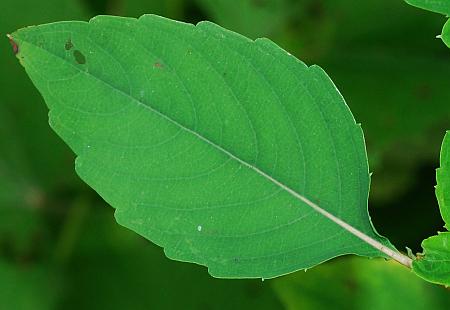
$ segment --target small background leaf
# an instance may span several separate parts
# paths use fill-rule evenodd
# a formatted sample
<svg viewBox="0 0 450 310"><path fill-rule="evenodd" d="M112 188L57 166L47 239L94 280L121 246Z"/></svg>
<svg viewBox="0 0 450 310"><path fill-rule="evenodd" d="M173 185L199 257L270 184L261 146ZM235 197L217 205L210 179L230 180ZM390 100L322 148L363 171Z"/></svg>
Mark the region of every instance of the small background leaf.
<svg viewBox="0 0 450 310"><path fill-rule="evenodd" d="M423 252L413 263L413 271L421 277L431 282L442 284L448 286L450 285L450 232L444 232L424 240L422 244ZM439 203L439 207L442 217L446 224L447 230L450 225L450 134L448 131L442 144L441 153L440 168L436 171L437 177L436 195Z"/></svg>
<svg viewBox="0 0 450 310"><path fill-rule="evenodd" d="M440 168L436 171L437 177L436 195L439 203L439 208L443 219L446 224L445 226L448 230L450 227L450 132L447 132L441 149L441 153Z"/></svg>

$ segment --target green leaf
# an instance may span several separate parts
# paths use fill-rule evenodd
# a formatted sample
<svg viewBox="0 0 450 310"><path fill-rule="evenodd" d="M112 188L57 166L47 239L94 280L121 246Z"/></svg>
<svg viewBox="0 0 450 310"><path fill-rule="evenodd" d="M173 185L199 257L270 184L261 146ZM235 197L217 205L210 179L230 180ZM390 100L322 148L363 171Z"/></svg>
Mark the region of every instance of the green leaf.
<svg viewBox="0 0 450 310"><path fill-rule="evenodd" d="M450 0L404 0L409 4L428 10L446 15L447 17L450 16ZM444 26L441 37L444 43L450 48L450 21L447 22Z"/></svg>
<svg viewBox="0 0 450 310"><path fill-rule="evenodd" d="M385 256L360 238L392 248L388 242L374 231L367 210L369 175L363 134L341 96L327 75L317 66L308 67L267 39L253 41L205 21L195 26L145 14L139 19L99 16L88 22L62 22L21 29L11 36L20 49L17 56L50 108L50 124L77 154L76 169L81 178L115 208L117 221L165 248L166 255L173 259L206 265L212 275L219 277L273 277L316 265L335 256L352 253L364 256Z"/></svg>
<svg viewBox="0 0 450 310"><path fill-rule="evenodd" d="M429 238L422 242L422 247L424 251L413 263L413 271L421 277L431 282L450 286L450 232L444 232ZM450 226L450 132L447 132L441 150L440 167L437 171L437 179L436 194L441 214L445 222L445 226L448 230Z"/></svg>
<svg viewBox="0 0 450 310"><path fill-rule="evenodd" d="M431 282L448 286L450 285L450 232L444 232L426 239L422 242L423 254L418 255L418 257L413 263L413 271L419 276L426 280Z"/></svg>

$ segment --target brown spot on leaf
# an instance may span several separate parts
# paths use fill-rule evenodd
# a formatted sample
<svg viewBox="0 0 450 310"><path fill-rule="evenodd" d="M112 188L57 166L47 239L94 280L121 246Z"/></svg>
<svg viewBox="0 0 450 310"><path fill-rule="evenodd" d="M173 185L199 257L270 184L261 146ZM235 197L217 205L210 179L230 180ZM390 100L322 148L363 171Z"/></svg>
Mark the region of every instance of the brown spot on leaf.
<svg viewBox="0 0 450 310"><path fill-rule="evenodd" d="M154 67L157 68L163 68L164 66L164 65L158 62L156 62L155 64L154 62Z"/></svg>
<svg viewBox="0 0 450 310"><path fill-rule="evenodd" d="M12 47L14 54L15 55L17 55L19 51L19 47L17 43L14 40L12 36L8 34L7 36Z"/></svg>
<svg viewBox="0 0 450 310"><path fill-rule="evenodd" d="M86 63L86 59L84 55L78 50L74 50L73 54L76 62L79 64L84 64Z"/></svg>
<svg viewBox="0 0 450 310"><path fill-rule="evenodd" d="M65 50L69 50L73 48L74 45L73 44L70 38L69 38L67 42L65 44Z"/></svg>

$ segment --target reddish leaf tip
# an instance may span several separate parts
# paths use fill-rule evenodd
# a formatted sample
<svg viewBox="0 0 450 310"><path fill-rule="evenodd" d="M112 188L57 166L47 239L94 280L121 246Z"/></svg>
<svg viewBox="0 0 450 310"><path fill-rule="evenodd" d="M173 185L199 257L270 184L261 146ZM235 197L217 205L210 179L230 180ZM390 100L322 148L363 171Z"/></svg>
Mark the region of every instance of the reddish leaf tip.
<svg viewBox="0 0 450 310"><path fill-rule="evenodd" d="M14 54L17 55L19 51L19 47L17 43L14 41L13 37L9 34L7 34L7 36L12 47Z"/></svg>

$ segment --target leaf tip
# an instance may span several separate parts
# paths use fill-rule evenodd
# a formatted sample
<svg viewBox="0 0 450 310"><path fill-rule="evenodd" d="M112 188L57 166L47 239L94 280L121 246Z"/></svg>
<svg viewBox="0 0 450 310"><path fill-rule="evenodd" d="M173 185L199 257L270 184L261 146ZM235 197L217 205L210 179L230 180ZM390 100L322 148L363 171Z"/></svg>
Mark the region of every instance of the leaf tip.
<svg viewBox="0 0 450 310"><path fill-rule="evenodd" d="M19 46L18 44L10 34L8 34L6 35L9 40L10 44L11 44L14 55L17 55L19 52Z"/></svg>

